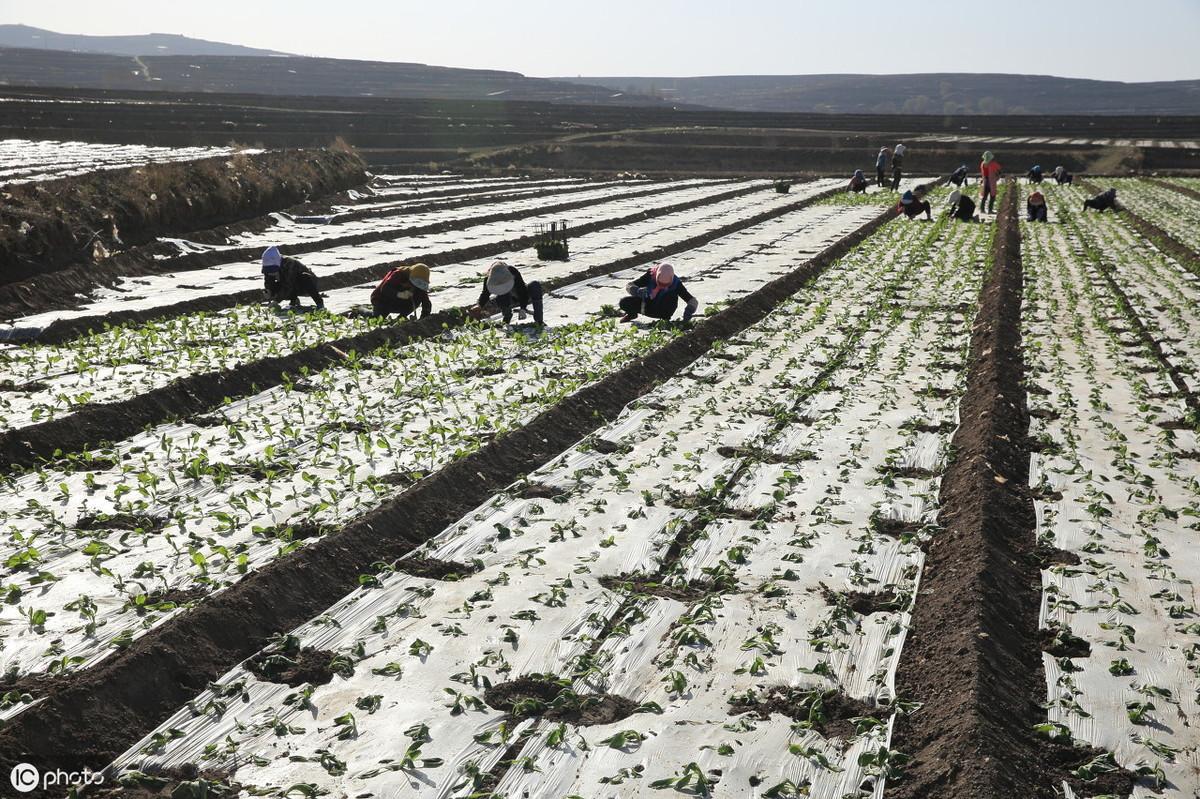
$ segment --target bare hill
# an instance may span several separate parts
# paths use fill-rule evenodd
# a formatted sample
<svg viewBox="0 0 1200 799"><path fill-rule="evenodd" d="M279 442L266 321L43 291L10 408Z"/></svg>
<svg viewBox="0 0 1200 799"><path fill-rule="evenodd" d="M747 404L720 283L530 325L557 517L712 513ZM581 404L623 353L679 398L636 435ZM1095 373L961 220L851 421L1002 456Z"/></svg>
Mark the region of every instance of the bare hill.
<svg viewBox="0 0 1200 799"><path fill-rule="evenodd" d="M280 56L286 54L275 51L192 38L174 34L155 33L142 35L108 36L65 34L24 25L7 24L0 26L0 47L26 48L133 56L172 55Z"/></svg>
<svg viewBox="0 0 1200 799"><path fill-rule="evenodd" d="M725 76L677 78L627 77L563 78L570 81L602 86L629 94L641 94L674 102L745 111L913 114L1200 114L1200 80L1146 83L1129 83L1029 75L945 73L941 74L869 75Z"/></svg>

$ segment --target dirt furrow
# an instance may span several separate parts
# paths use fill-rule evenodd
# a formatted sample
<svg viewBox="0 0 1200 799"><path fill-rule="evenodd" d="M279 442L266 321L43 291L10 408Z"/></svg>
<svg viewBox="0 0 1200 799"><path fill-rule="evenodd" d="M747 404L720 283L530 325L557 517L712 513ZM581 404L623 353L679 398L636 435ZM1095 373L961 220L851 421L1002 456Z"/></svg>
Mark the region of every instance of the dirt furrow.
<svg viewBox="0 0 1200 799"><path fill-rule="evenodd" d="M967 389L960 406L960 426L951 443L956 456L943 478L940 496L939 530L930 540L911 625L896 679L897 695L922 704L918 712L898 719L892 745L915 758L902 780L888 782L890 799L985 799L1041 796L1038 746L1031 729L1045 714L1034 699L1046 692L1037 632L1041 581L1035 557L1035 520L1028 485L1029 451L1026 442L1028 423L1020 326L1023 281L1017 213L1017 190L1010 186L998 217L992 262L973 329Z"/></svg>
<svg viewBox="0 0 1200 799"><path fill-rule="evenodd" d="M349 351L367 352L387 344L402 345L408 341L440 335L447 328L463 324L467 319L462 309L451 309L419 320L361 333L281 356L247 363L227 370L190 376L130 399L83 408L66 417L0 433L0 459L12 467L29 467L50 459L128 437L148 426L208 411L230 398L236 398L282 385L285 376L297 374L300 370L319 371L341 362ZM588 278L658 261L805 207L844 189L838 188L697 235L668 246L630 256L544 283L547 291ZM455 261L481 257L484 253L461 251L455 257L448 253L443 258ZM640 220L653 214L646 212L634 216ZM439 259L429 259L425 262L436 265Z"/></svg>
<svg viewBox="0 0 1200 799"><path fill-rule="evenodd" d="M1189 187L1164 180L1151 178L1147 180L1157 186L1171 190L1195 200L1200 201L1200 192Z"/></svg>
<svg viewBox="0 0 1200 799"><path fill-rule="evenodd" d="M804 265L758 289L660 349L565 400L530 423L431 476L373 512L289 556L275 562L137 640L131 647L88 671L64 679L53 693L12 720L0 735L0 760L8 767L17 762L56 763L67 769L102 768L224 672L262 648L272 634L295 627L355 588L374 562L398 559L522 475L531 472L620 413L626 404L685 368L715 344L756 323L842 255L894 216L889 208L855 232L839 240Z"/></svg>

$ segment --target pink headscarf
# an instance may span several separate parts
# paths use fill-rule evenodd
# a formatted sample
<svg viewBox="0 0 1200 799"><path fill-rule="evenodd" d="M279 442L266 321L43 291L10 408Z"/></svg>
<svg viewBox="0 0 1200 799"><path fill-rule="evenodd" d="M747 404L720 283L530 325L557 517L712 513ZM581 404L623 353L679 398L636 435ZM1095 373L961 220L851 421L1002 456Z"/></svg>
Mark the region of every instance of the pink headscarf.
<svg viewBox="0 0 1200 799"><path fill-rule="evenodd" d="M651 268L650 272L655 284L650 293L650 299L655 298L658 293L667 289L671 286L675 278L673 267L667 263L660 263Z"/></svg>

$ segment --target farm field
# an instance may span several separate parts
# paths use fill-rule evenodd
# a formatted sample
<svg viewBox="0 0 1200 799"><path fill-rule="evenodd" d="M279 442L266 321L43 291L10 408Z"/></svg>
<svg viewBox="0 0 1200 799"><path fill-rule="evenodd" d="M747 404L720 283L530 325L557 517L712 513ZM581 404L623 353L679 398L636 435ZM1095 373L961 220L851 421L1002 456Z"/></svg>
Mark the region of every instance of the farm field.
<svg viewBox="0 0 1200 799"><path fill-rule="evenodd" d="M224 147L161 147L157 146L100 144L77 141L58 141L15 139L0 139L0 185L41 181L84 174L105 169L117 169L146 164L193 160L242 152L253 153L261 150Z"/></svg>
<svg viewBox="0 0 1200 799"><path fill-rule="evenodd" d="M927 175L934 219L905 219L889 190L849 196L842 177L799 180L784 194L762 178L421 175L397 169L355 188L247 222L148 243L154 265L2 322L0 361L0 754L104 771L108 797L715 797L903 799L910 797L1192 797L1200 795L1200 622L1196 616L1194 539L1200 527L1200 206L1183 178L1085 178L1117 189L1126 213L1081 212L1088 186L1046 186L1050 224L1024 221L1025 183L1007 180L997 212L963 224L944 213L948 189ZM545 287L545 327L466 315L497 258ZM627 283L668 261L700 305L691 322L618 321ZM258 255L273 243L310 266L322 281L325 309L288 312L261 300ZM369 292L391 265L429 261L434 314L425 320L370 317ZM541 262L531 248L537 224L569 223L571 259ZM77 168L74 151L10 149L48 175Z"/></svg>

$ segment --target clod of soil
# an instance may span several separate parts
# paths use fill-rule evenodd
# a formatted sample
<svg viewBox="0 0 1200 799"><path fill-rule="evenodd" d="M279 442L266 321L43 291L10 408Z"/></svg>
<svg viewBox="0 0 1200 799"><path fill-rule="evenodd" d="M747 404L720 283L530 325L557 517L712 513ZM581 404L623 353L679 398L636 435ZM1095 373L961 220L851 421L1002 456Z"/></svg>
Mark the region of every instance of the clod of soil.
<svg viewBox="0 0 1200 799"><path fill-rule="evenodd" d="M579 726L601 725L614 723L628 717L636 711L638 705L625 697L608 694L596 694L578 695L573 692L569 681L557 679L551 675L539 675L533 674L491 686L484 693L484 701L492 708L508 713L514 718L540 717L552 721L559 721Z"/></svg>
<svg viewBox="0 0 1200 799"><path fill-rule="evenodd" d="M1104 750L1080 744L1074 741L1055 739L1044 742L1043 757L1053 773L1049 782L1058 786L1066 780L1078 797L1097 797L1102 796L1129 797L1138 778L1131 772L1112 764L1112 770L1092 769L1091 779L1085 780L1075 775L1076 771L1086 765L1096 763L1098 759L1110 754Z"/></svg>
<svg viewBox="0 0 1200 799"><path fill-rule="evenodd" d="M1079 658L1090 656L1091 647L1088 641L1073 634L1070 629L1051 625L1039 632L1042 651L1056 657Z"/></svg>
<svg viewBox="0 0 1200 799"><path fill-rule="evenodd" d="M1031 408L1028 412L1031 417L1047 420L1057 420L1060 416L1059 412L1053 409L1041 408Z"/></svg>
<svg viewBox="0 0 1200 799"><path fill-rule="evenodd" d="M836 606L845 605L857 614L865 616L880 612L889 612L899 609L902 605L901 597L893 591L866 592L858 591L834 591L821 582L821 591L823 599L830 605Z"/></svg>
<svg viewBox="0 0 1200 799"><path fill-rule="evenodd" d="M320 685L330 682L335 674L352 671L352 667L347 668L348 664L339 662L334 652L301 646L295 636L287 636L279 643L256 655L247 662L247 669L261 680L298 687L306 683Z"/></svg>
<svg viewBox="0 0 1200 799"><path fill-rule="evenodd" d="M721 446L716 450L719 455L726 458L744 458L758 462L778 465L795 464L803 461L815 459L815 454L809 451L801 451L790 454L782 454L755 447L743 447Z"/></svg>
<svg viewBox="0 0 1200 799"><path fill-rule="evenodd" d="M147 533L154 533L159 532L166 526L166 519L149 515L125 513L109 514L89 514L82 517L76 522L76 528L80 530L127 530L134 531L140 529Z"/></svg>
<svg viewBox="0 0 1200 799"><path fill-rule="evenodd" d="M130 771L98 788L89 790L87 795L108 799L220 799L237 796L242 787L232 782L230 773L201 771L195 764L186 764L179 767L162 770L156 768L150 772Z"/></svg>
<svg viewBox="0 0 1200 799"><path fill-rule="evenodd" d="M1168 430L1190 430L1194 428L1186 419L1180 418L1178 419L1172 419L1159 422L1158 425L1161 429Z"/></svg>
<svg viewBox="0 0 1200 799"><path fill-rule="evenodd" d="M601 438L596 438L591 441L591 448L597 452L604 454L623 454L632 451L633 447L628 444L620 444Z"/></svg>
<svg viewBox="0 0 1200 799"><path fill-rule="evenodd" d="M457 581L478 571L476 566L454 561L436 559L417 556L411 556L396 561L394 565L397 571L413 576L445 581Z"/></svg>
<svg viewBox="0 0 1200 799"><path fill-rule="evenodd" d="M918 467L908 466L906 467L884 467L880 468L880 472L893 478L912 479L932 479L940 476L940 473L929 469Z"/></svg>
<svg viewBox="0 0 1200 799"><path fill-rule="evenodd" d="M540 483L529 483L521 488L518 492L518 496L525 499L548 499L553 500L559 497L565 497L566 491L557 487Z"/></svg>
<svg viewBox="0 0 1200 799"><path fill-rule="evenodd" d="M956 392L952 389L933 387L929 387L917 392L921 396L939 399L947 399L953 397Z"/></svg>
<svg viewBox="0 0 1200 799"><path fill-rule="evenodd" d="M657 581L651 576L623 574L625 575L607 575L599 578L600 584L612 591L626 591L636 595L646 595L686 602L693 602L715 593L722 593L721 587L705 581L695 581L682 585L668 585Z"/></svg>
<svg viewBox="0 0 1200 799"><path fill-rule="evenodd" d="M77 458L59 460L53 465L57 468L72 472L93 472L106 471L116 467L117 462L111 458L103 457L94 457L86 459Z"/></svg>
<svg viewBox="0 0 1200 799"><path fill-rule="evenodd" d="M893 538L910 538L916 535L927 526L923 521L911 521L886 517L878 513L873 513L870 519L870 527L873 533Z"/></svg>
<svg viewBox="0 0 1200 799"><path fill-rule="evenodd" d="M1082 562L1078 554L1063 549L1044 547L1040 547L1035 551L1035 555L1041 568L1046 568L1052 565L1058 565L1079 566Z"/></svg>
<svg viewBox="0 0 1200 799"><path fill-rule="evenodd" d="M263 535L274 538L286 538L291 541L316 539L322 537L332 530L309 519L304 521L267 528L262 531Z"/></svg>
<svg viewBox="0 0 1200 799"><path fill-rule="evenodd" d="M47 384L37 382L33 382L18 384L9 379L0 381L0 392L9 392L30 393L48 390Z"/></svg>
<svg viewBox="0 0 1200 799"><path fill-rule="evenodd" d="M935 424L921 421L913 421L903 424L901 429L932 434L940 434L944 435L953 433L957 426L951 422L943 422Z"/></svg>
<svg viewBox="0 0 1200 799"><path fill-rule="evenodd" d="M880 710L833 690L809 689L787 686L772 686L760 695L752 692L730 698L730 715L750 713L763 720L769 719L772 713L777 713L798 722L807 724L827 738L850 738L855 732L855 727L850 719L877 716Z"/></svg>

